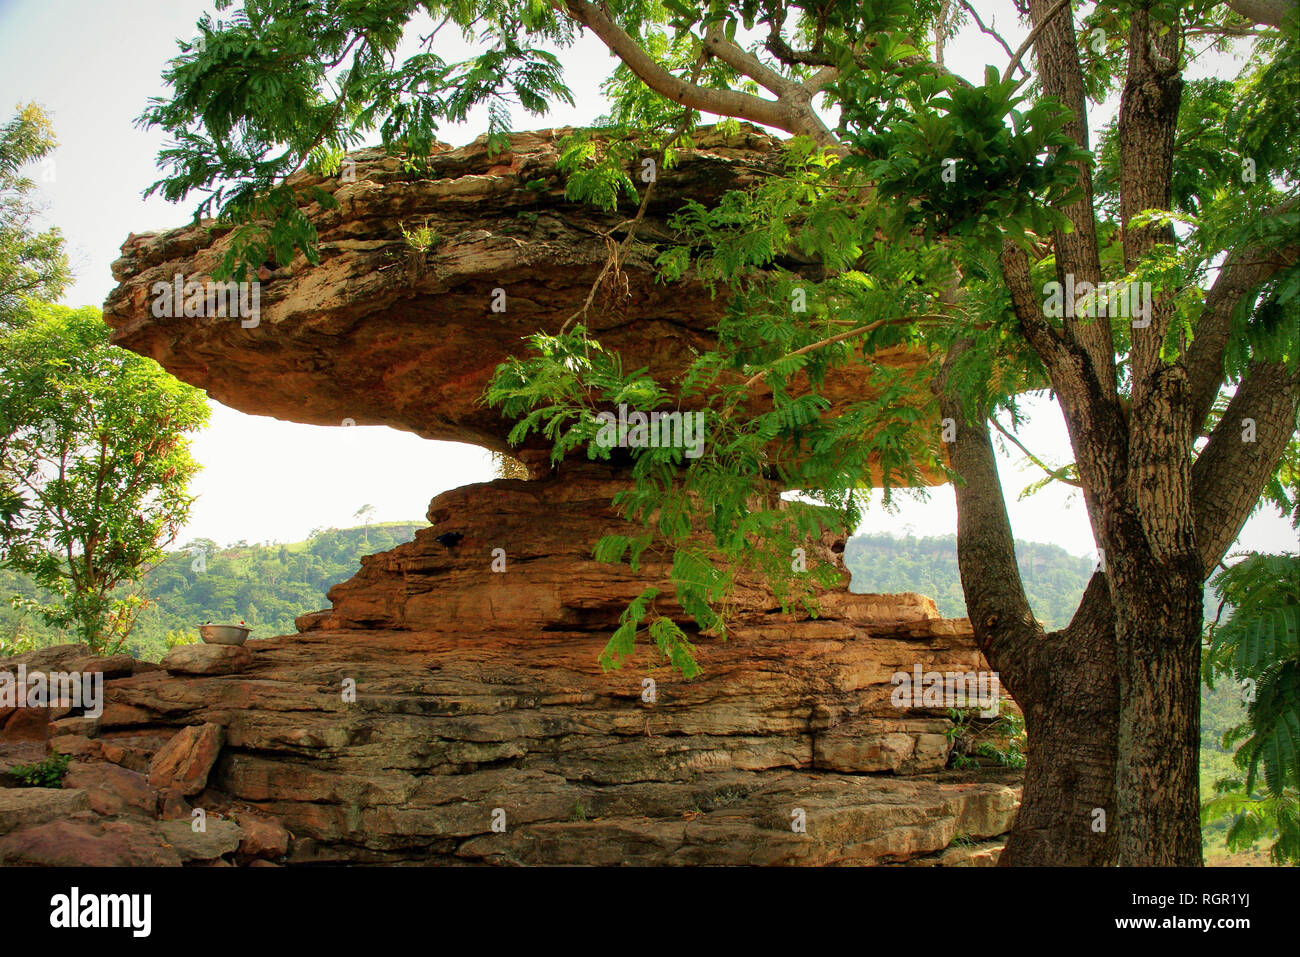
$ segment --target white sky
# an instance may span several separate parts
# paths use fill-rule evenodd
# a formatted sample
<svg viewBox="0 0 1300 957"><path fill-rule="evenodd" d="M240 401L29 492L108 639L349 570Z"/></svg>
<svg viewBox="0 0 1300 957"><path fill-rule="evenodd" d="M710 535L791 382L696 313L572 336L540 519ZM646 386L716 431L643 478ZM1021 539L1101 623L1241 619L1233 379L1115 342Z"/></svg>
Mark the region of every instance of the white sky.
<svg viewBox="0 0 1300 957"><path fill-rule="evenodd" d="M76 276L65 303L100 306L115 284L109 269L128 233L182 225L193 210L140 195L159 175L154 161L164 136L133 126L150 97L166 95L160 76L164 62L176 54L175 38L195 36L194 23L210 3L203 0L0 0L0 109L7 120L17 103L35 100L51 112L60 143L51 172L34 167L48 221L65 231ZM303 425L243 414L214 403L211 425L194 439L194 454L204 467L192 488L199 496L181 541L204 536L222 543L300 540L316 527L357 525L353 515L363 503L376 506L375 521L422 520L430 498L441 491L492 477L487 453L472 446L430 441L385 428L329 428ZM1020 489L1038 476L1018 455L1000 460L1016 537L1057 544L1078 555L1096 554L1081 497L1066 489L1046 490L1021 503L1015 500ZM539 119L517 111L516 129L585 124L607 111L597 89L615 63L602 46L590 36L561 55L577 102ZM905 502L893 516L875 509L862 530L931 535L955 533L957 515L950 487L932 489L927 502ZM1071 460L1061 415L1053 403L1031 402L1031 420L1020 434L1026 445L1056 465ZM1005 53L970 26L945 49L948 67L977 79L985 62L1005 63ZM1256 516L1247 525L1238 547L1272 551L1296 549L1296 535L1276 512ZM1009 0L979 3L984 23L996 26L1014 48L1025 35ZM444 129L439 137L460 146L486 129L482 116L462 127ZM439 53L449 57L460 41L445 30L438 40ZM1227 63L1203 58L1198 73L1231 69ZM1106 116L1090 118L1095 131Z"/></svg>

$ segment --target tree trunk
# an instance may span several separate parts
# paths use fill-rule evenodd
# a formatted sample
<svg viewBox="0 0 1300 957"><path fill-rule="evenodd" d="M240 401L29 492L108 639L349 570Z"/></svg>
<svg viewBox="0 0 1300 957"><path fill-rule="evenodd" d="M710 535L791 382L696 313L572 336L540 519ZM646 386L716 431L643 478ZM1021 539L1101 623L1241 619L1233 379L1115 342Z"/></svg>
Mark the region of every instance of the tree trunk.
<svg viewBox="0 0 1300 957"><path fill-rule="evenodd" d="M942 414L958 427L949 451L950 466L962 477L954 486L958 509L958 559L967 608L977 643L1025 715L1029 746L1021 808L1000 862L1006 865L1106 865L1114 862L1114 843L1105 822L1114 813L1115 755L1118 727L1118 690L1112 610L1105 577L1095 574L1073 619L1066 630L1044 635L1024 594L992 443L984 420L966 421L959 398L948 389L948 375L970 343L962 340L951 348L935 386Z"/></svg>
<svg viewBox="0 0 1300 957"><path fill-rule="evenodd" d="M1132 603L1117 616L1120 703L1116 781L1118 862L1122 866L1201 866L1203 862L1199 812L1200 646L1202 619L1202 587L1198 570L1151 567L1144 601Z"/></svg>
<svg viewBox="0 0 1300 957"><path fill-rule="evenodd" d="M1029 745L1021 808L999 863L1008 866L1106 866L1115 862L1115 776L1118 729L1118 691L1113 624L1105 579L1098 573L1089 584L1079 611L1067 629L1047 634L1037 644L1035 665L1016 687L1016 700L1024 713Z"/></svg>

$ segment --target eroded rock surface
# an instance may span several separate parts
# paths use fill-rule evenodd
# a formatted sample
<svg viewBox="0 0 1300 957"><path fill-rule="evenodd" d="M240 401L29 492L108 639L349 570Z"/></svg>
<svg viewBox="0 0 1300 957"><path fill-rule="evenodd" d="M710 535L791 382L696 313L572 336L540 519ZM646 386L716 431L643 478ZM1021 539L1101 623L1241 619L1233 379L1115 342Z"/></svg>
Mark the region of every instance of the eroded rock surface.
<svg viewBox="0 0 1300 957"><path fill-rule="evenodd" d="M482 139L458 150L440 146L421 173L406 172L400 159L372 149L352 154L352 182L300 173L291 182L327 191L339 202L335 210L312 203L305 208L320 237L320 265L310 266L303 257L263 273L257 326L244 328L249 319L154 316L155 283L208 282L230 245L231 234L208 223L128 237L112 270L120 283L104 305L117 344L154 358L176 377L202 387L221 403L246 412L319 425L384 424L432 438L471 442L505 452L510 423L477 401L497 364L523 349L522 338L540 331L556 333L583 304L608 257L606 232L618 239L634 208L607 213L565 199L557 145L570 129L514 134L509 151L493 156ZM627 284L611 302L602 294L585 321L631 370L645 366L666 382L683 372L696 350L708 347L725 303L693 281L656 282L653 246L635 247L622 266ZM735 134L703 129L673 168L661 171L638 237L652 243L672 235L666 220L689 198L709 205L728 189L744 187L780 168L780 143L744 124ZM834 373L827 389L840 402L855 401L871 389L872 364ZM875 355L875 365L916 369L923 357L897 349ZM434 232L430 249L416 250L402 233L425 227ZM496 289L505 294L504 311L492 310Z"/></svg>
<svg viewBox="0 0 1300 957"><path fill-rule="evenodd" d="M390 552L366 558L357 576L332 590L333 609L303 617L301 634L249 641L247 670L230 674L171 673L157 667L109 680L102 715L52 723L53 746L78 739L75 784L85 792L119 789L117 804L95 792L90 805L108 820L151 829L165 853L187 863L330 862L588 864L985 864L993 862L1019 802L1015 774L947 771L950 723L943 708L898 709L890 700L895 672L983 670L967 621L943 619L923 596L825 594L818 619L786 615L755 585L739 589L728 639L696 638L703 677L686 682L643 644L621 670L603 674L596 660L626 600L667 572L649 558L640 576L590 559L590 543L620 523L608 509L611 469L566 466L551 480L527 482L501 480L444 493L429 506L433 527ZM105 859L120 833L83 820L66 833ZM0 841L0 854L30 863L51 844L43 830L27 839ZM207 836L180 840L194 808L223 823ZM445 530L464 536L450 547L435 540ZM494 549L505 549L504 571L493 571Z"/></svg>

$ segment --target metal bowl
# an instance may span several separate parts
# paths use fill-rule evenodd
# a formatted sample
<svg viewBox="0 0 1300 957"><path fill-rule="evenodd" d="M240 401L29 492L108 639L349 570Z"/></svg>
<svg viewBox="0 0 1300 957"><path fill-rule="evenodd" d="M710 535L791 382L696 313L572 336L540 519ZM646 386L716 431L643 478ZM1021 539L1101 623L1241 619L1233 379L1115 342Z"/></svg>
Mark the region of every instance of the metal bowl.
<svg viewBox="0 0 1300 957"><path fill-rule="evenodd" d="M200 636L205 643L224 645L243 645L252 630L246 626L205 624L199 627Z"/></svg>

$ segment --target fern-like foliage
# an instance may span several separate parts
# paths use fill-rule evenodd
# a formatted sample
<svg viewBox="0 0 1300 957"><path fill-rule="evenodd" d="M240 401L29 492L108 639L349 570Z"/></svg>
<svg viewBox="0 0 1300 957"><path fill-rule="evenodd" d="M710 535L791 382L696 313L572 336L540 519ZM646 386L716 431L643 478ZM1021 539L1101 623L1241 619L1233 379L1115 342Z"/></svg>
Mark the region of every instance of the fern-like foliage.
<svg viewBox="0 0 1300 957"><path fill-rule="evenodd" d="M1243 848L1266 836L1276 838L1269 852L1276 863L1300 863L1300 556L1253 554L1214 577L1214 583L1232 610L1226 622L1210 627L1204 658L1205 680L1212 685L1216 677L1230 676L1242 690L1248 720L1224 733L1224 748L1235 746L1234 762L1243 774L1216 782L1216 795L1205 802L1201 813L1204 822L1232 815L1227 841L1230 847Z"/></svg>

